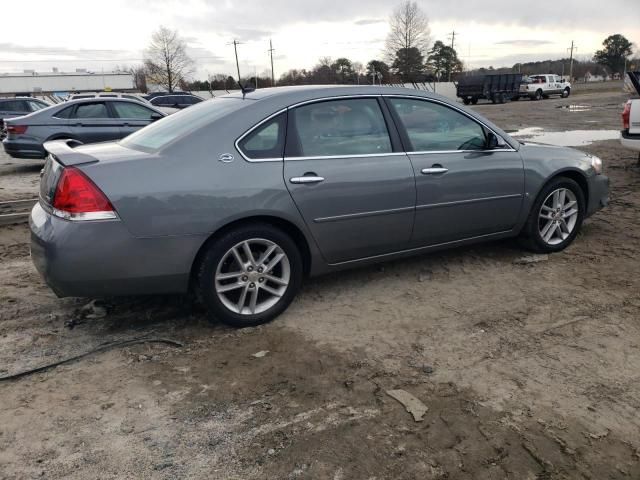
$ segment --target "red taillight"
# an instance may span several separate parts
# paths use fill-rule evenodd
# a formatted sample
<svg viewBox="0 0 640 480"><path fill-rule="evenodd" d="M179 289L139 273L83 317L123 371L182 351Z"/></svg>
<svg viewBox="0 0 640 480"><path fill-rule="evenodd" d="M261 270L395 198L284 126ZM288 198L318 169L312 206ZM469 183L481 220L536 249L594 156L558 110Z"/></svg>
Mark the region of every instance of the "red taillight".
<svg viewBox="0 0 640 480"><path fill-rule="evenodd" d="M57 185L52 204L53 208L66 217L84 217L80 214L94 214L97 212L107 214L99 216L99 218L115 218L115 214L113 206L101 190L84 174L76 168L72 167L67 167L63 171ZM88 215L86 219L94 219L94 215Z"/></svg>
<svg viewBox="0 0 640 480"><path fill-rule="evenodd" d="M12 125L6 124L6 129L8 134L23 134L27 131L28 127L27 125Z"/></svg>
<svg viewBox="0 0 640 480"><path fill-rule="evenodd" d="M628 130L630 126L630 122L631 100L628 100L626 104L622 113L623 129L624 130Z"/></svg>

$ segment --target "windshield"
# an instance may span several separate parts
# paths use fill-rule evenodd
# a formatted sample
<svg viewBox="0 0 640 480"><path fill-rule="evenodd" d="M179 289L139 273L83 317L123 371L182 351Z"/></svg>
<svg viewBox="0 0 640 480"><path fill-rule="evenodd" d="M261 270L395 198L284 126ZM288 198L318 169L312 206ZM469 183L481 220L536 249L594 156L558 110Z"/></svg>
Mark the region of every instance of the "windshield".
<svg viewBox="0 0 640 480"><path fill-rule="evenodd" d="M176 139L181 137L226 115L247 105L247 102L236 98L216 98L197 104L155 122L123 139L120 143L125 147L147 151L156 151L165 147Z"/></svg>

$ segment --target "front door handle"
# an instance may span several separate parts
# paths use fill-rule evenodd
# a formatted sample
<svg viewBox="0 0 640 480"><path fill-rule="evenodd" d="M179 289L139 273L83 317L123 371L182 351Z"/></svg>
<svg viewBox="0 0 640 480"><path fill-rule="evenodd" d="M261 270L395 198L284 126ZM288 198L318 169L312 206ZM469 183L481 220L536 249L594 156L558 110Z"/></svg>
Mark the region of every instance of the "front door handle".
<svg viewBox="0 0 640 480"><path fill-rule="evenodd" d="M443 174L449 171L447 170L449 169L442 167L432 167L430 168L425 168L421 170L421 173L426 175L439 174Z"/></svg>
<svg viewBox="0 0 640 480"><path fill-rule="evenodd" d="M294 177L290 178L290 182L293 184L310 184L319 183L325 180L325 178L324 177L316 176L308 175L310 176Z"/></svg>

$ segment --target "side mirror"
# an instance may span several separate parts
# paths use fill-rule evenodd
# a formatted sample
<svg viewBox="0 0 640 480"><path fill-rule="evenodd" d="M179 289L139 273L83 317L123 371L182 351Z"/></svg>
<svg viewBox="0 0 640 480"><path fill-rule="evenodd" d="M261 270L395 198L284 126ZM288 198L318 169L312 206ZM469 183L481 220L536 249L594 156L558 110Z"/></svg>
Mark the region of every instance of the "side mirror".
<svg viewBox="0 0 640 480"><path fill-rule="evenodd" d="M490 131L487 134L487 150L491 150L505 148L506 144L505 140L501 137L497 135Z"/></svg>
<svg viewBox="0 0 640 480"><path fill-rule="evenodd" d="M152 122L154 122L164 117L159 113L155 112L151 114L150 118Z"/></svg>

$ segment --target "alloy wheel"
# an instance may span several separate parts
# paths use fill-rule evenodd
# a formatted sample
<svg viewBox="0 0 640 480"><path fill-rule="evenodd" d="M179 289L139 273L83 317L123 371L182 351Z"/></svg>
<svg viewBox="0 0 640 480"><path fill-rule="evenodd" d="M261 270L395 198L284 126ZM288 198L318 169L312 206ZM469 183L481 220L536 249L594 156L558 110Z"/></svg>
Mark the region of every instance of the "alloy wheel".
<svg viewBox="0 0 640 480"><path fill-rule="evenodd" d="M291 267L289 259L283 249L273 241L261 238L252 238L236 244L223 255L216 269L214 283L217 296L223 305L232 312L243 315L255 315L266 311L278 303L288 288L291 277Z"/></svg>
<svg viewBox="0 0 640 480"><path fill-rule="evenodd" d="M545 243L549 245L558 245L565 241L571 234L575 228L578 219L579 209L579 205L576 196L570 189L564 188L560 188L551 192L542 204L539 212L538 221L538 228L540 236Z"/></svg>

